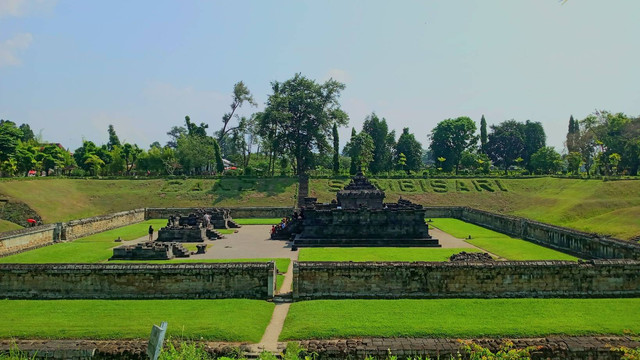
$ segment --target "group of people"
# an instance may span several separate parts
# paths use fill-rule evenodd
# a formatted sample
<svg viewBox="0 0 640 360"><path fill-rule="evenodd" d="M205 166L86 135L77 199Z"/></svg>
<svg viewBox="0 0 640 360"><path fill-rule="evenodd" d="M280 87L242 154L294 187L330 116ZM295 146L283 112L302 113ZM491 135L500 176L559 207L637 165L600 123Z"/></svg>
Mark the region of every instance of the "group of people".
<svg viewBox="0 0 640 360"><path fill-rule="evenodd" d="M304 214L302 210L301 210L299 214L296 210L291 217L283 217L278 225L273 225L271 229L271 235L275 234L276 233L281 230L285 229L287 225L291 222L295 220L303 220L304 218Z"/></svg>

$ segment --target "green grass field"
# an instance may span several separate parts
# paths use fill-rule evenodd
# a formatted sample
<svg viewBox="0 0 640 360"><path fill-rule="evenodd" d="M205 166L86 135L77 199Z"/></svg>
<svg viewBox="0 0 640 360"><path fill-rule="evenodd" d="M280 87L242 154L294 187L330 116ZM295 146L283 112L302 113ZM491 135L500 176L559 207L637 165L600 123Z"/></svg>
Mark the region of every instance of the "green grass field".
<svg viewBox="0 0 640 360"><path fill-rule="evenodd" d="M640 180L609 181L549 178L531 178L527 179L499 179L505 191L500 190L493 182L492 191L475 188L471 179L440 179L444 192L437 192L432 187L423 189L420 184L430 184L431 179L399 179L377 180L386 192L386 201L396 201L400 196L420 204L434 206L442 205L467 206L502 213L511 214L585 231L611 235L624 239L630 239L640 234ZM59 222L143 207L258 206L292 206L296 187L294 178L226 178L219 180L210 179L164 180L99 180L77 179L44 179L0 181L0 193L10 199L24 202L41 215L46 222ZM336 190L348 183L347 179L311 179L310 184L310 195L318 198L322 203L335 199Z"/></svg>
<svg viewBox="0 0 640 360"><path fill-rule="evenodd" d="M558 334L574 335L607 334L621 335L626 330L640 334L640 299L445 299L438 300L323 300L296 302L291 305L280 339L285 340L316 338L320 339L376 336L383 337L525 337Z"/></svg>
<svg viewBox="0 0 640 360"><path fill-rule="evenodd" d="M119 237L126 241L144 237L147 233L149 225L153 225L156 229L165 224L166 220L149 220L144 222L123 227L107 231L75 240L70 242L60 243L36 249L6 257L0 258L0 263L93 263L105 261L113 255L112 248L121 244L113 241Z"/></svg>
<svg viewBox="0 0 640 360"><path fill-rule="evenodd" d="M271 318L274 304L257 300L231 299L233 300L46 300L0 300L2 311L0 318L0 338L107 339L134 338L148 338L152 325L164 321L168 322L167 336L176 338L203 339L222 341L243 341L258 342Z"/></svg>
<svg viewBox="0 0 640 360"><path fill-rule="evenodd" d="M447 261L451 255L464 251L469 252L476 252L481 251L471 248L301 248L299 251L299 261L352 261L356 262L371 261Z"/></svg>
<svg viewBox="0 0 640 360"><path fill-rule="evenodd" d="M8 221L0 219L0 232L4 232L13 230L22 229L23 227L15 223Z"/></svg>
<svg viewBox="0 0 640 360"><path fill-rule="evenodd" d="M510 260L568 260L577 261L576 257L522 240L456 219L442 218L434 218L430 224L456 237L465 239L471 234L472 239L466 241L495 255Z"/></svg>
<svg viewBox="0 0 640 360"><path fill-rule="evenodd" d="M241 218L237 219L233 220L240 225L274 225L279 224L282 219L280 218Z"/></svg>

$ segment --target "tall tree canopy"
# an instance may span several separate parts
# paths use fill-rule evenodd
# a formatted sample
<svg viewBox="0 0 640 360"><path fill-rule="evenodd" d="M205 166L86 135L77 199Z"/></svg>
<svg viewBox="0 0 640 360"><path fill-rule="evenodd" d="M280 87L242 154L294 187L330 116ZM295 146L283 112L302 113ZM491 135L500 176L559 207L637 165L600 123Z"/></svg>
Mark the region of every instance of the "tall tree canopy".
<svg viewBox="0 0 640 360"><path fill-rule="evenodd" d="M223 123L222 129L218 132L217 137L219 143L223 143L227 133L235 129L234 127L228 127L231 120L234 116L239 119L240 118L235 114L236 110L242 106L246 102L253 106L257 106L249 90L243 82L242 80L234 85L233 93L232 96L231 111L224 114L222 119Z"/></svg>
<svg viewBox="0 0 640 360"><path fill-rule="evenodd" d="M488 142L487 135L487 124L484 115L482 115L481 119L480 132L480 136L481 148L480 146L481 153L486 154L487 152L487 140Z"/></svg>
<svg viewBox="0 0 640 360"><path fill-rule="evenodd" d="M491 160L502 165L506 175L509 166L512 165L517 158L521 157L525 147L524 136L521 124L514 120L509 120L496 125L491 125L491 132L488 136L487 148L488 154Z"/></svg>
<svg viewBox="0 0 640 360"><path fill-rule="evenodd" d="M415 138L414 134L410 133L408 128L404 128L395 146L395 153L398 158L402 154L405 156L406 162L404 166L407 171L418 171L422 165L421 157L422 159L422 145Z"/></svg>
<svg viewBox="0 0 640 360"><path fill-rule="evenodd" d="M522 126L523 137L524 141L524 147L522 155L524 165L527 169L531 171L533 170L530 163L530 159L532 155L540 149L546 146L546 135L543 127L540 122L534 122L527 120Z"/></svg>
<svg viewBox="0 0 640 360"><path fill-rule="evenodd" d="M371 115L367 116L363 124L362 131L368 134L371 138L373 142L373 158L369 170L375 174L391 170L393 166L392 159L393 148L395 144L395 131L389 132L387 123L385 118L380 119L374 112Z"/></svg>
<svg viewBox="0 0 640 360"><path fill-rule="evenodd" d="M116 146L120 146L121 144L119 139L115 131L114 126L110 124L108 127L109 141L108 139L107 147L110 152Z"/></svg>
<svg viewBox="0 0 640 360"><path fill-rule="evenodd" d="M328 141L331 134L333 124L344 125L348 124L348 116L340 107L338 100L341 92L345 87L343 84L331 79L322 84L318 84L313 80L307 78L298 73L292 78L282 83L277 81L272 83L272 93L268 98L265 110L260 122L261 133L270 134L272 141L276 141L295 161L295 174L302 175L314 166L314 152L328 152L330 148Z"/></svg>
<svg viewBox="0 0 640 360"><path fill-rule="evenodd" d="M346 145L344 151L351 157L352 163L350 171L354 176L359 170L366 171L373 160L374 150L374 143L370 135L363 131L358 134L353 134L349 141ZM353 132L355 132L354 128Z"/></svg>
<svg viewBox="0 0 640 360"><path fill-rule="evenodd" d="M461 156L464 151L475 146L477 139L474 135L476 128L475 123L468 117L459 117L454 119L446 119L438 123L430 135L431 141L430 148L436 158L442 157L446 159L442 166L444 171L451 171L454 167L457 175L459 168Z"/></svg>

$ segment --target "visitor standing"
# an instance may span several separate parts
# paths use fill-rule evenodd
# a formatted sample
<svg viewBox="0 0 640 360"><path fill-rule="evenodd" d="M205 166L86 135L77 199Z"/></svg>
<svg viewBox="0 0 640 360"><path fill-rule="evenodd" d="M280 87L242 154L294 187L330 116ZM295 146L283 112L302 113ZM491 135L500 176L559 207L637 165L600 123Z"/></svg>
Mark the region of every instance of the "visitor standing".
<svg viewBox="0 0 640 360"><path fill-rule="evenodd" d="M153 225L150 225L148 231L149 237L149 241L153 241L153 236L154 230L152 226Z"/></svg>

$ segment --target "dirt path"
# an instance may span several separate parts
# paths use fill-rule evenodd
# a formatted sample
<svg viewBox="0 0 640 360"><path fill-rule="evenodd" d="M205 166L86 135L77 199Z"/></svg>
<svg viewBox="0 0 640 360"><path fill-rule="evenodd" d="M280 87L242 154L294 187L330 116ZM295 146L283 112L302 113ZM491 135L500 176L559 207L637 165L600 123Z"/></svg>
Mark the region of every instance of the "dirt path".
<svg viewBox="0 0 640 360"><path fill-rule="evenodd" d="M274 352L278 352L278 340L281 333L291 304L288 302L277 302L275 306L272 318L266 329L260 342L256 346L258 352L265 350ZM288 294L292 292L293 269L293 260L297 260L298 252L293 252L295 256L290 263L288 268L281 288L278 294Z"/></svg>

